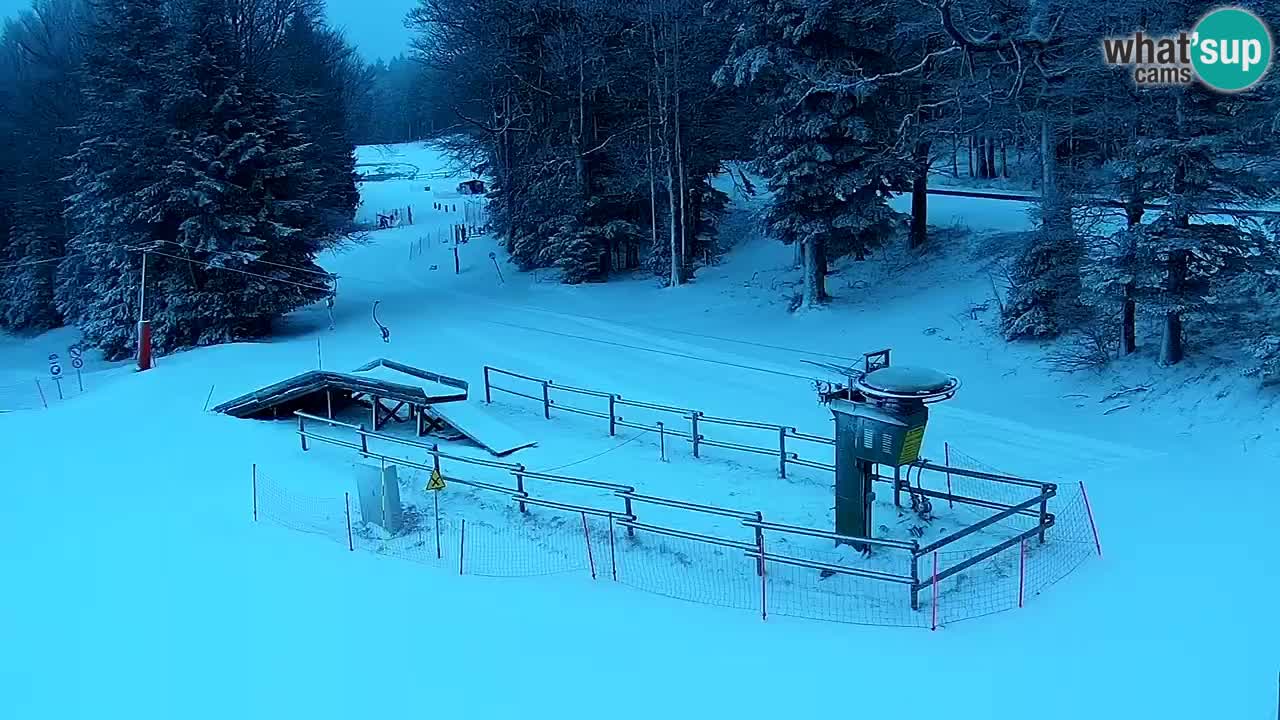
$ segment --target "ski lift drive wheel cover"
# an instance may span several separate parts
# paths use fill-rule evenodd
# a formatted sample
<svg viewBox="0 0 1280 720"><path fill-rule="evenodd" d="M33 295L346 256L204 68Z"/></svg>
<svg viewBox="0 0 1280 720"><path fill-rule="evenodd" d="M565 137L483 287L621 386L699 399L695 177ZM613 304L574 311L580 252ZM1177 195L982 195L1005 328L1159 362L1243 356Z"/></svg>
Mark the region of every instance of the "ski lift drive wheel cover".
<svg viewBox="0 0 1280 720"><path fill-rule="evenodd" d="M956 378L932 369L904 366L891 366L872 371L857 381L858 389L868 396L887 398L926 400L949 395L955 391L960 383Z"/></svg>

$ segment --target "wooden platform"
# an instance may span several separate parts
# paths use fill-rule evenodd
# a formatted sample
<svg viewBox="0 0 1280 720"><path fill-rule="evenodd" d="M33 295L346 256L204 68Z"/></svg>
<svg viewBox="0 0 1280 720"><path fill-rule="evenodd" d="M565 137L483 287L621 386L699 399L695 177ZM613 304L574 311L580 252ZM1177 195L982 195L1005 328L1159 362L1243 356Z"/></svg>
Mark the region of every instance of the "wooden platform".
<svg viewBox="0 0 1280 720"><path fill-rule="evenodd" d="M293 410L305 406L315 406L320 399L329 403L336 397L350 398L363 396L405 404L419 408L436 403L466 400L467 389L448 388L447 392L429 392L423 387L393 382L368 376L318 370L305 373L236 398L215 407L213 411L239 418L266 419L291 416Z"/></svg>
<svg viewBox="0 0 1280 720"><path fill-rule="evenodd" d="M319 370L304 373L218 405L213 411L245 419L292 419L294 411L301 411L330 418L353 403L370 409L372 423L369 428L375 432L388 423L413 422L415 435L437 434L451 439L465 437L499 457L536 444L520 436L482 405L468 403L468 384L464 381L379 357L349 373Z"/></svg>

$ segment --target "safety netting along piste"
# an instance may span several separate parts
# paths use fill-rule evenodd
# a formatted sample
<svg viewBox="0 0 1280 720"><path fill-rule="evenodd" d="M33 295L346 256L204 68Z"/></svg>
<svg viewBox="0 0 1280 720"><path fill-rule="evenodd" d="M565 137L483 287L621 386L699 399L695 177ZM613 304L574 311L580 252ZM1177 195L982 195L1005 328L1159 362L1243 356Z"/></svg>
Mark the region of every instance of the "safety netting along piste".
<svg viewBox="0 0 1280 720"><path fill-rule="evenodd" d="M1036 534L1042 520L1034 513L1012 514L985 528L982 539L967 547L912 554L879 553L861 574L850 574L858 556L847 547L823 547L825 541L807 542L760 533L760 542L643 524L632 515L583 512L543 505L490 504L469 519L451 511L438 518L421 476L404 475L400 529L392 535L379 526L360 522L355 497L312 497L259 474L255 475L255 517L326 538L347 548L396 557L457 574L497 577L520 577L581 573L675 599L760 613L854 624L932 628L1018 608L1101 552L1083 485L1064 485L1047 501L1048 531ZM946 487L948 495L990 498L1007 506L1024 501L1016 487L960 474L907 473L912 488ZM948 467L995 474L995 470L950 447ZM992 513L952 503L939 516L979 521ZM920 582L907 586L880 578L910 576L913 563Z"/></svg>

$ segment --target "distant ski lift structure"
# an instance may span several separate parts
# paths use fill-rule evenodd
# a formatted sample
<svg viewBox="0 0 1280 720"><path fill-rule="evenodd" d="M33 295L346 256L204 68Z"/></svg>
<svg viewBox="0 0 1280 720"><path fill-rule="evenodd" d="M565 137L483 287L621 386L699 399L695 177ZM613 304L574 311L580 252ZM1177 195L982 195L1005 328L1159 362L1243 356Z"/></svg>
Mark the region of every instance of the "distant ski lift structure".
<svg viewBox="0 0 1280 720"><path fill-rule="evenodd" d="M486 191L486 185L484 181L476 179L460 182L456 189L460 194L473 195L483 195Z"/></svg>
<svg viewBox="0 0 1280 720"><path fill-rule="evenodd" d="M890 365L890 350L865 355L863 372L850 374L850 386L823 395L835 418L836 475L835 490L835 533L853 538L872 538L873 484L878 476L878 464L898 468L918 461L929 414L927 405L952 398L960 385L958 378L930 369Z"/></svg>

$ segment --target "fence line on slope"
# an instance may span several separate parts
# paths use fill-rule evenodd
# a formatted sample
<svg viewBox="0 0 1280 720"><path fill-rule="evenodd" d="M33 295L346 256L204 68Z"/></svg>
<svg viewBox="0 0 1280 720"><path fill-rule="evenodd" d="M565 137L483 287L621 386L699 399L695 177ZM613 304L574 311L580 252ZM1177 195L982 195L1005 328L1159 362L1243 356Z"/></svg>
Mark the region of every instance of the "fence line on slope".
<svg viewBox="0 0 1280 720"><path fill-rule="evenodd" d="M359 522L349 497L307 497L259 475L254 467L254 516L302 532L319 535L349 548L403 559L459 573L501 577L521 577L590 572L593 578L609 579L639 590L696 603L771 614L853 624L930 628L1014 609L1073 571L1095 551L1082 485L1057 495L1051 540L1043 546L1029 537L993 553L981 548L927 553L919 586L923 591L915 608L907 591L910 576L887 580L879 573L852 565L848 548L825 550L795 544L793 535L756 528L755 542L639 522L634 515L525 496L525 511L508 505L501 522L447 515L436 526L431 513L412 503L405 509L405 527L394 536ZM989 555L944 578L941 570L960 565L985 552ZM752 515L714 506L698 506L690 511ZM677 502L631 493L636 505L652 501ZM777 527L767 523L755 512L756 524ZM522 496L510 494L515 504Z"/></svg>
<svg viewBox="0 0 1280 720"><path fill-rule="evenodd" d="M44 378L35 377L29 381L0 385L0 413L16 411L47 409L66 400L81 396L88 391L87 379L77 367L72 373Z"/></svg>
<svg viewBox="0 0 1280 720"><path fill-rule="evenodd" d="M794 426L707 415L699 410L628 399L619 394L568 385L484 365L485 402L491 404L494 391L542 403L544 418L550 419L553 409L606 420L612 437L620 427L654 433L664 445L668 437L689 442L693 456L699 459L704 448L709 447L776 457L780 477L786 478L789 465L835 472L833 438L801 432ZM495 375L536 384L536 388L518 389L496 384L492 379ZM719 439L709 439L705 432L708 427L716 427L725 435ZM821 456L801 457L801 448L808 453L821 452ZM592 401L599 407L582 407ZM567 400L557 394L578 399Z"/></svg>

